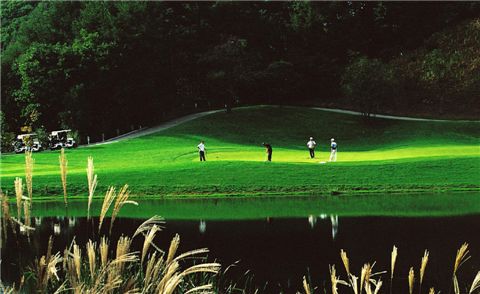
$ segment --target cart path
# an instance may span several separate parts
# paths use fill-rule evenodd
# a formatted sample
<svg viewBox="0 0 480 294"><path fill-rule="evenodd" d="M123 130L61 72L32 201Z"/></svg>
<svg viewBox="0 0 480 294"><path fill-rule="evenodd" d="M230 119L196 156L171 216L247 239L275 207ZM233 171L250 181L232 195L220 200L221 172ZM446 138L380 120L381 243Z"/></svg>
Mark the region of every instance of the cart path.
<svg viewBox="0 0 480 294"><path fill-rule="evenodd" d="M148 135L162 131L192 120L209 115L225 111L225 109L217 109L219 110L214 110L196 113L177 118L173 120L163 123L157 126L134 131L115 137L109 139L104 142L95 143L87 146L109 144L123 140L136 138ZM388 119L395 120L412 121L435 122L468 122L479 123L480 121L476 120L449 120L433 119L398 116L376 114L372 114L369 116L376 118ZM359 112L334 108L310 107L312 109L323 111L338 113L361 116L363 113ZM273 106L271 105L257 105L255 106L247 106L232 108L235 109L250 109Z"/></svg>
<svg viewBox="0 0 480 294"><path fill-rule="evenodd" d="M480 121L476 120L454 120L434 119L420 118L401 116L384 115L380 114L370 114L370 117L388 119L396 120L413 121L436 122L480 122ZM358 115L363 115L363 113L355 111L345 110L341 109L331 108L312 107L313 110L314 109L325 111L345 114Z"/></svg>
<svg viewBox="0 0 480 294"><path fill-rule="evenodd" d="M162 131L176 126L181 124L201 117L220 112L225 111L224 109L215 110L202 112L192 114L177 118L167 122L161 124L154 127L143 128L139 130L134 131L115 137L109 139L104 142L101 142L88 145L88 146L97 145L101 145L114 143L123 140L136 138L148 135Z"/></svg>

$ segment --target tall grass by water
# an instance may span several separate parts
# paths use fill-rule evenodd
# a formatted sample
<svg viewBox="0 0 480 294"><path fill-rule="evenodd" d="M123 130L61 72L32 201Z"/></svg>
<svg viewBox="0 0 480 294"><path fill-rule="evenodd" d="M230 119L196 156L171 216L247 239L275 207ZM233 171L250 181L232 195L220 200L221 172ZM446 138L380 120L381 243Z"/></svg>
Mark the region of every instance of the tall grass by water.
<svg viewBox="0 0 480 294"><path fill-rule="evenodd" d="M165 252L154 244L154 237L163 227L163 220L159 217L155 216L142 224L132 237L122 236L117 240L115 250L110 244L111 240L105 236L101 236L98 247L96 241L89 239L87 243L82 246L76 243L74 237L71 245L62 252L52 253L53 237L48 240L47 253L34 262L31 268L32 276L27 289L42 293L60 293L66 291L77 293L171 293L178 291L185 293L195 293L199 291L207 292L213 288L212 275L216 275L220 271L221 265L215 262L205 262L208 249L204 248L177 254L181 236L176 235L172 240L169 250ZM16 194L18 210L18 221L11 217L9 211L8 197L2 193L2 223L5 235L7 231L7 224L11 225L16 236L17 226L20 232L28 234L28 230L22 229L28 227L30 223L30 211L32 206L31 193L29 198L23 197L23 188L21 178L17 178L14 183ZM124 185L117 195L114 187L110 187L105 196L100 214L99 227L99 233L107 213L111 205L115 201L110 219L110 233L115 219L124 204L139 204L128 200L129 194L128 185ZM87 169L89 195L92 195L95 188L96 178L93 174L93 161L89 157ZM5 293L22 293L26 282L24 274L17 285L7 286L1 285L1 290ZM33 159L30 153L26 153L26 174L28 191L31 191L31 181L33 173ZM63 149L59 159L60 164L62 183L66 192L66 159ZM142 252L131 251L132 239L143 235L145 239ZM197 262L187 267L181 265L192 258ZM23 223L20 218L22 201L24 210ZM197 285L198 278L191 278L200 274L202 283ZM143 261L148 255L149 261L145 267ZM66 193L64 200L67 206Z"/></svg>
<svg viewBox="0 0 480 294"><path fill-rule="evenodd" d="M340 252L340 257L344 267L346 276L345 280L338 275L334 264L330 266L330 276L331 290L327 291L326 289L318 288L316 293L312 287L312 282L309 283L305 277L303 277L303 289L305 294L318 293L330 293L335 294L351 292L349 293L359 294L364 293L368 294L389 293L405 293L393 287L394 272L398 254L398 248L394 245L391 256L390 273L385 270L375 271L376 262L370 263L366 263L362 266L359 276L352 273L350 267L349 259L346 252L342 249ZM428 291L422 291L422 285L427 268L430 252L426 249L421 259L420 266L418 270L418 277L415 273L415 267L410 267L407 277L401 280L408 282L404 289L408 289L409 294L414 293L416 287L418 287L418 294L427 293L431 294L440 293L450 293L461 294L467 294L480 293L480 271L478 271L470 284L465 284L461 288L456 275L462 266L470 257L467 243L464 243L458 250L454 260L453 269L453 277L450 289L445 289L436 291L434 287L430 287ZM390 285L387 290L383 287L384 283L382 279L383 274L390 277Z"/></svg>
<svg viewBox="0 0 480 294"><path fill-rule="evenodd" d="M41 293L59 293L65 291L76 293L191 293L199 292L208 293L223 293L215 279L220 272L220 264L216 262L207 262L205 255L210 252L205 247L179 254L180 235L176 235L171 241L168 250L162 250L154 242L156 235L162 230L164 223L160 217L154 216L140 225L132 236L122 236L116 240L109 235L101 235L102 222L109 216L107 214L113 203L113 208L110 217L110 233L116 217L124 204L129 204L128 195L128 185L124 185L117 195L114 187L110 187L105 195L100 214L97 238L88 240L85 244L77 244L74 237L69 247L62 252L52 252L53 238L49 239L46 254L33 261L29 271L34 274L29 277L23 275L16 285L2 286L3 293L20 293L27 287ZM372 294L397 292L392 287L398 256L398 248L394 246L391 255L390 274L385 270L375 271L376 263L365 263L358 275L353 272L346 251L340 250L340 258L345 269L346 279L342 279L335 266L330 265L330 288L312 288L306 278L303 279L303 290L307 293L325 292L335 294L351 291L355 294L363 293ZM18 220L11 216L7 196L2 194L2 223L5 234L8 226L13 227L14 237L33 229L29 226L30 212L33 202L30 197L24 197L21 179L15 179L16 204L24 209L22 223L21 212L17 207ZM464 243L457 252L453 265L451 290L456 294L477 293L480 287L480 270L467 289L459 285L458 274L462 267L470 258L468 244ZM408 291L413 294L418 283L418 293L422 294L422 285L431 253L427 249L421 259L418 271L412 266L407 277L400 278L408 281ZM131 246L134 239L143 237L142 251L134 251ZM382 280L384 275L390 278L390 286L387 291ZM239 289L234 287L225 287L224 293L232 293ZM30 184L33 173L33 159L30 155L30 174ZM196 263L185 266L183 261L196 259ZM441 293L430 286L428 294ZM443 289L443 294L450 289ZM92 185L88 184L89 192Z"/></svg>
<svg viewBox="0 0 480 294"><path fill-rule="evenodd" d="M67 171L68 161L66 157L64 148L62 148L61 151L59 158L60 170L61 180L63 189L64 203L66 207L68 206L67 195Z"/></svg>

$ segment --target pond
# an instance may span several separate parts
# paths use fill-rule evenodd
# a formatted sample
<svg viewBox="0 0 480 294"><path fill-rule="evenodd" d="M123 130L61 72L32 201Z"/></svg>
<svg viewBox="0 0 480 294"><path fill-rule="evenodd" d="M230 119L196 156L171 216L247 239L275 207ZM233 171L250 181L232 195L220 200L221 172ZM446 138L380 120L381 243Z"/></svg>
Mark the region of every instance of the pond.
<svg viewBox="0 0 480 294"><path fill-rule="evenodd" d="M294 293L301 288L303 275L310 276L313 285L321 289L330 287L328 266L335 263L338 275L345 279L345 273L339 253L341 249L347 250L352 270L358 277L362 264L376 262L375 271L389 270L392 245L399 247L394 288L403 293L408 291L407 277L409 269L412 265L417 273L425 249L429 249L430 255L424 281L424 290L433 287L446 293L451 285L452 270L456 252L463 242L469 243L471 258L462 266L458 278L463 286L470 285L476 272L480 269L480 208L474 205L473 212L438 215L433 204L431 211L422 211L413 208L408 211L390 211L387 207L381 211L359 215L348 209L340 209L335 213L318 206L319 197L282 197L284 198L176 200L141 200L139 206L126 207L122 217L116 219L111 238L116 239L122 234L131 235L143 221L154 214L166 216L166 228L156 237L155 242L160 248L167 249L173 236L177 233L181 236L180 252L205 247L210 249L210 259L219 261L224 267L236 263L228 273L228 278L241 281L244 273L248 271L253 280L253 284L262 289L261 293ZM85 244L88 238L95 238L98 218L88 221L83 212L86 201L71 201L68 213L60 202L47 202L36 205L31 223L37 229L30 234L30 241L24 236L8 237L2 249L2 280L7 283L17 280L20 273L19 264L29 264L36 257L45 254L49 236L54 235L54 250L62 250L69 245L74 235L78 244ZM465 196L478 198L478 194L466 192ZM458 199L464 199L459 195L443 196ZM389 281L389 274L384 274L384 282ZM94 210L101 206L98 201L94 206ZM374 199L362 199L367 203ZM452 205L450 212L457 211Z"/></svg>

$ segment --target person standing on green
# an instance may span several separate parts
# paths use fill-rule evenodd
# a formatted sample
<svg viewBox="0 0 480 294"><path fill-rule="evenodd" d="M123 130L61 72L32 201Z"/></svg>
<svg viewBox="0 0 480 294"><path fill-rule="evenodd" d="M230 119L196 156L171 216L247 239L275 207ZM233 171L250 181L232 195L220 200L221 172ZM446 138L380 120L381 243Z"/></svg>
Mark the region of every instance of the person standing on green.
<svg viewBox="0 0 480 294"><path fill-rule="evenodd" d="M312 159L315 157L315 151L316 143L313 139L313 137L310 137L309 141L307 142L307 146L309 150L311 160Z"/></svg>
<svg viewBox="0 0 480 294"><path fill-rule="evenodd" d="M329 160L329 162L335 162L337 159L337 143L336 143L334 138L332 138L331 141L331 152Z"/></svg>
<svg viewBox="0 0 480 294"><path fill-rule="evenodd" d="M206 161L205 156L206 149L203 139L197 147L199 151L200 161Z"/></svg>
<svg viewBox="0 0 480 294"><path fill-rule="evenodd" d="M272 146L270 144L266 143L262 143L262 145L266 148L267 158L268 161L271 161L272 157Z"/></svg>

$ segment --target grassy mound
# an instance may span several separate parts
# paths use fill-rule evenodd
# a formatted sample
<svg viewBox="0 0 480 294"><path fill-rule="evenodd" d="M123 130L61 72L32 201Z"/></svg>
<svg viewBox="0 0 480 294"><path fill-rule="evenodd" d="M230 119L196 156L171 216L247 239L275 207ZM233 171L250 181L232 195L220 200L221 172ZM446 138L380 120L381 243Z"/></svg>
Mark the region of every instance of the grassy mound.
<svg viewBox="0 0 480 294"><path fill-rule="evenodd" d="M359 116L326 112L314 109L287 107L255 107L238 109L229 114L219 113L200 118L152 135L108 144L68 150L68 190L70 195L82 196L87 194L85 169L88 156L93 156L99 179L98 194L103 193L109 185L122 185L128 182L134 195L200 195L209 196L240 195L384 192L467 190L479 191L480 146L480 122L423 122L381 119L366 120ZM33 182L35 196L62 195L58 158L59 152L48 152L34 154L35 162ZM24 157L20 155L2 155L2 189L13 192L13 181L16 176L24 176ZM337 163L318 164L329 159L329 139L335 137L339 145ZM201 139L205 140L207 148L207 162L199 163L196 146ZM314 137L317 142L316 159L310 159L306 145L309 136ZM273 162L266 163L262 142L270 142L273 147Z"/></svg>

